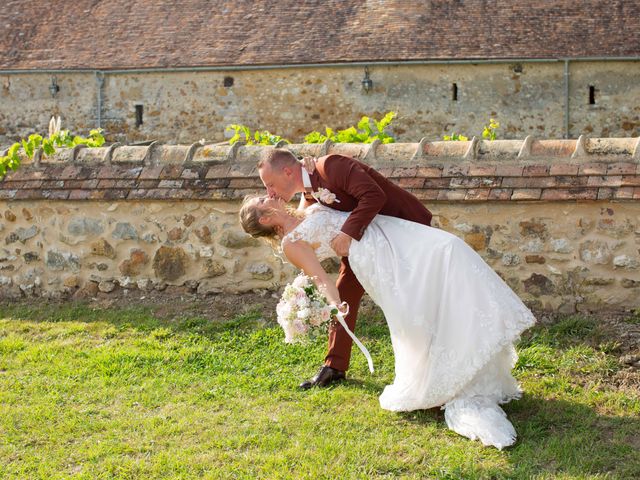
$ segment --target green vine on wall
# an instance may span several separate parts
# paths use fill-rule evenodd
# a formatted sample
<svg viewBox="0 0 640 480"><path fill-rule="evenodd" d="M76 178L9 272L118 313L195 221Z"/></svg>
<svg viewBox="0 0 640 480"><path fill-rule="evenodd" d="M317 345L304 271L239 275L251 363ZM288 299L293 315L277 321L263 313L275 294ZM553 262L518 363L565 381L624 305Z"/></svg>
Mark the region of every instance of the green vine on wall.
<svg viewBox="0 0 640 480"><path fill-rule="evenodd" d="M13 144L8 150L6 155L0 158L0 178L4 177L9 169L15 171L21 165L21 159L20 152L22 151L27 158L32 159L38 150L42 148L42 156L48 156L53 155L58 147L62 147L71 148L77 145L85 145L90 148L102 146L105 142L104 136L102 134L103 129L95 129L91 130L88 137L74 136L67 130L61 130L61 120L59 116L57 117L52 117L49 123L48 137L44 137L37 133L31 134L27 138Z"/></svg>
<svg viewBox="0 0 640 480"><path fill-rule="evenodd" d="M325 128L325 135L315 130L304 137L304 142L311 144L323 143L327 140L331 140L335 143L371 143L377 139L382 143L386 144L395 142L395 138L384 131L391 123L396 116L396 112L388 112L381 120L377 120L364 115L356 125L336 132L332 129L328 127ZM290 143L289 141L266 130L257 130L253 132L250 127L240 124L231 124L226 127L225 131L233 131L234 135L229 139L229 143L232 145L239 141L243 141L247 145L275 145L281 142ZM371 123L373 120L373 127Z"/></svg>
<svg viewBox="0 0 640 480"><path fill-rule="evenodd" d="M288 140L284 139L280 136L273 134L266 130L261 131L257 129L252 135L250 128L244 125L238 124L231 124L226 127L225 131L234 131L234 135L230 138L229 143L232 145L241 140L243 135L244 137L243 142L247 145L275 145L282 141L286 143L290 143Z"/></svg>
<svg viewBox="0 0 640 480"><path fill-rule="evenodd" d="M497 130L500 126L499 122L492 118L491 117L489 125L484 126L482 134L482 138L492 141L497 139ZM453 132L452 131L451 135L447 135L443 136L443 140L448 141L467 141L469 140L467 136Z"/></svg>
<svg viewBox="0 0 640 480"><path fill-rule="evenodd" d="M352 126L346 129L335 132L329 127L325 127L325 134L315 131L306 135L304 139L305 143L317 144L330 140L336 143L371 143L377 139L383 144L394 143L396 138L384 132L396 116L396 112L390 111L379 121L364 115L356 126ZM375 132L371 125L372 120L375 127Z"/></svg>

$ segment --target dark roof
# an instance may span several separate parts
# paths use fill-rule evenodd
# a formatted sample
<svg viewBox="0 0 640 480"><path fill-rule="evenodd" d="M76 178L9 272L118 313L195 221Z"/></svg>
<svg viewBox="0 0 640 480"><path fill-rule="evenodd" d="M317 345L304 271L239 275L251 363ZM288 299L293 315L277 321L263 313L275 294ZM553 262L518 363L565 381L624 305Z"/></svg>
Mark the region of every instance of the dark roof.
<svg viewBox="0 0 640 480"><path fill-rule="evenodd" d="M583 1L569 0L510 1L312 0L214 0L160 1L138 0L79 0L72 2L25 0L4 0L0 13L0 69L102 69L209 66L235 66L412 60L617 57L640 56L640 0Z"/></svg>

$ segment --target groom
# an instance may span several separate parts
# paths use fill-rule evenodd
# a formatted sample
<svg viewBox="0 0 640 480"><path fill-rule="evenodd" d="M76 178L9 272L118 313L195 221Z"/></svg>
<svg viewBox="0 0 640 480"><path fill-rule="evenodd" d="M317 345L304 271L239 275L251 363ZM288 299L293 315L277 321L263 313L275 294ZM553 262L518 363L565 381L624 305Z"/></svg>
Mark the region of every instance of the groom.
<svg viewBox="0 0 640 480"><path fill-rule="evenodd" d="M258 163L259 175L270 197L277 197L289 202L296 193L303 193L300 205L302 209L317 201L333 209L351 212L338 235L332 240L331 245L338 256L342 257L340 269L336 285L342 301L346 301L349 306L349 313L345 319L350 329L354 331L358 310L364 291L350 267L347 255L351 242L360 240L369 224L377 214L392 216L430 226L432 215L416 197L391 182L371 167L352 158L336 154L321 157L310 163L307 171L292 153L283 149L272 149ZM352 341L342 326L338 324L330 327L328 352L324 364L313 378L302 383L299 387L306 389L315 386L326 386L344 379L349 365Z"/></svg>

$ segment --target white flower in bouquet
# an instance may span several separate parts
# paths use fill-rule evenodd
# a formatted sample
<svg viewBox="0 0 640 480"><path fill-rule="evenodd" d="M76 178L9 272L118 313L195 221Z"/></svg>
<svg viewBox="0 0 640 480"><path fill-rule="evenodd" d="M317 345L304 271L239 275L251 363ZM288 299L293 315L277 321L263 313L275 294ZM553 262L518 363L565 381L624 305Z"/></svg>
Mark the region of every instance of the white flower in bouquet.
<svg viewBox="0 0 640 480"><path fill-rule="evenodd" d="M310 286L310 280L308 276L304 275L298 275L291 284L293 287L298 288L304 288Z"/></svg>
<svg viewBox="0 0 640 480"><path fill-rule="evenodd" d="M286 286L276 309L278 322L285 331L285 343L294 343L304 341L313 333L329 322L332 316L338 313L337 307L328 303L326 299L321 295L316 286L309 277L299 274L294 281Z"/></svg>
<svg viewBox="0 0 640 480"><path fill-rule="evenodd" d="M286 343L296 343L304 341L315 332L319 331L322 326L328 324L334 316L339 323L366 357L370 372L374 371L372 358L365 346L356 337L345 322L344 317L348 311L348 307L344 302L341 308L347 308L342 311L335 305L331 304L322 296L317 287L307 275L299 274L293 282L285 286L282 296L276 308L278 322L284 330Z"/></svg>

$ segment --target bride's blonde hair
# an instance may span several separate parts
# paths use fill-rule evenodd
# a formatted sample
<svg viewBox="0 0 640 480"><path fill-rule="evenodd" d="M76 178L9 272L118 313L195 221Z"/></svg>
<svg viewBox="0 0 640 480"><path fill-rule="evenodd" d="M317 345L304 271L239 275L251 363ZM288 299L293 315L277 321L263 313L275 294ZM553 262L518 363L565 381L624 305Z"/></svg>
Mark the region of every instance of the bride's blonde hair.
<svg viewBox="0 0 640 480"><path fill-rule="evenodd" d="M239 213L240 224L245 232L255 238L262 238L277 252L281 251L280 244L280 240L282 233L277 230L276 227L262 224L259 220L262 216L269 215L276 210L272 208L259 207L254 200L266 197L263 195L248 195L243 200ZM301 218L301 214L287 205L286 209L288 213L296 217Z"/></svg>

